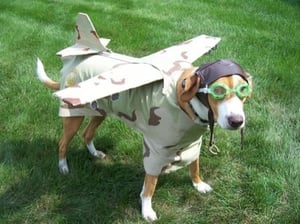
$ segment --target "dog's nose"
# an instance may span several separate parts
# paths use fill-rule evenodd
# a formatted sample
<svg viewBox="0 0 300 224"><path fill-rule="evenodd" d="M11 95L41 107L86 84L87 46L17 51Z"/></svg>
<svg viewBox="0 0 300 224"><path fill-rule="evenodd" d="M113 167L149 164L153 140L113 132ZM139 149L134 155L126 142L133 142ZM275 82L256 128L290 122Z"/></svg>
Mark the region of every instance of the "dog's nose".
<svg viewBox="0 0 300 224"><path fill-rule="evenodd" d="M239 115L232 115L228 117L228 122L231 127L237 129L235 128L239 128L242 125L244 121L243 116Z"/></svg>

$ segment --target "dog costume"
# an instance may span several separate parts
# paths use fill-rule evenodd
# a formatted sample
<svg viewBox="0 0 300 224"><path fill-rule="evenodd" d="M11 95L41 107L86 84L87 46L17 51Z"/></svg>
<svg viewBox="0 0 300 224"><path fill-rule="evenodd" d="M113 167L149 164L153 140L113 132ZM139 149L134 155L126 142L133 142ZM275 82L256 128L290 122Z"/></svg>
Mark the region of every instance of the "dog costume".
<svg viewBox="0 0 300 224"><path fill-rule="evenodd" d="M164 75L164 81L158 81L136 88L119 93L111 97L102 98L88 105L72 106L61 101L59 115L63 117L74 116L101 116L112 115L122 120L130 126L140 131L143 133L144 143L144 167L146 172L151 175L157 175L174 171L191 163L199 157L202 140L201 136L207 129L207 122L200 125L191 120L188 116L179 106L176 99L176 83L179 76L174 75L170 77ZM118 72L126 71L128 64L122 65L119 61L109 58L104 58L96 55L90 56L70 56L63 59L64 65L61 71L62 79L61 89L71 86L95 76L109 69L115 70L114 76L118 76ZM140 64L141 74L143 76L143 68L151 66L147 64ZM152 67L153 72L162 72L156 68ZM118 67L123 67L120 69L114 69Z"/></svg>

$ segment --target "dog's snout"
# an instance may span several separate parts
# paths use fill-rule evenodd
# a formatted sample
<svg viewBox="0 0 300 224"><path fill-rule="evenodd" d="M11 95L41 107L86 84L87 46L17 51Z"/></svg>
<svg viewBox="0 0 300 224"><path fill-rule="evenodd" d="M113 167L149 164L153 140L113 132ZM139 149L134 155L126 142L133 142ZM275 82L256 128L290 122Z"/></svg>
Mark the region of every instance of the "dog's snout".
<svg viewBox="0 0 300 224"><path fill-rule="evenodd" d="M228 122L231 127L235 129L236 129L242 126L242 125L244 121L244 120L243 116L239 115L232 115L228 117Z"/></svg>

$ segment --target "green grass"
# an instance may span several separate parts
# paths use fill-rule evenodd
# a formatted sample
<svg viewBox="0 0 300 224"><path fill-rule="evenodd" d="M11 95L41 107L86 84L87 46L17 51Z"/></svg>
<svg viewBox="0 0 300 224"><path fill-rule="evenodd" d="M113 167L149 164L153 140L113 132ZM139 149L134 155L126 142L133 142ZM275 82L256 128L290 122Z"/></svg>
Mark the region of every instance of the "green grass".
<svg viewBox="0 0 300 224"><path fill-rule="evenodd" d="M217 50L197 61L196 65L219 58L230 58L237 61L252 74L255 87L253 97L246 105L247 125L245 146L242 151L239 146L239 136L237 132L228 132L217 128L216 139L221 152L219 156L211 156L204 146L201 156L201 169L203 177L215 190L207 195L199 194L192 188L186 169L161 177L154 198L154 207L160 217L158 223L216 223L295 224L300 222L300 23L300 5L298 0L265 0L241 1L237 0L151 1L128 0L124 1L103 0L99 1L68 0L64 1L56 0L15 1L2 0L0 4L0 78L0 223L145 223L141 217L138 197L143 181L142 157L140 136L116 120L108 119L97 133L95 141L97 147L107 153L108 157L105 161L96 160L88 154L79 135L74 138L68 155L71 172L68 176L59 175L57 164L57 143L61 134L62 125L57 115L58 101L35 79L35 60L38 55L45 64L47 72L55 79L59 79L60 60L54 53L72 43L74 22L77 12L87 12L100 34L113 40L109 46L114 51L136 56L142 56L200 34L219 36L222 40Z"/></svg>

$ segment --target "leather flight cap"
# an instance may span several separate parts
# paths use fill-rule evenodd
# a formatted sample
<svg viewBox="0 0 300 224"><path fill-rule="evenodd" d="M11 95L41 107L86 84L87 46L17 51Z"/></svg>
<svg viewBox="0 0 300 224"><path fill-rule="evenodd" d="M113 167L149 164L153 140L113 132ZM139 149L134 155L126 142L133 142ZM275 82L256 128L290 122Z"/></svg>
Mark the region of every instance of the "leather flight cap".
<svg viewBox="0 0 300 224"><path fill-rule="evenodd" d="M248 84L247 76L239 64L236 63L231 60L227 59L221 59L216 61L209 63L201 65L195 72L195 75L199 76L201 81L200 82L200 88L208 87L211 83L222 77L233 75L233 74L241 76ZM197 93L197 95L199 99L206 107L210 108L208 101L207 94L203 93Z"/></svg>
<svg viewBox="0 0 300 224"><path fill-rule="evenodd" d="M207 85L209 85L216 80L222 77L234 74L240 75L243 79L248 82L247 80L247 76L243 70L240 65L228 59L221 59L216 61L209 63L201 65L196 71L195 74L201 78L201 87L203 87Z"/></svg>

